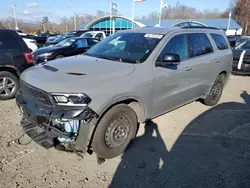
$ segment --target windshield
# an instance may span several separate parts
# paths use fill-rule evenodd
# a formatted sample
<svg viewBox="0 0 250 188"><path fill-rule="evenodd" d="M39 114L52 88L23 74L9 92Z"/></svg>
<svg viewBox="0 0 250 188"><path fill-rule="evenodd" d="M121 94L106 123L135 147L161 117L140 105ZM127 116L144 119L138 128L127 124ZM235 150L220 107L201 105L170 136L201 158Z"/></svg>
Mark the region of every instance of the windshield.
<svg viewBox="0 0 250 188"><path fill-rule="evenodd" d="M122 33L117 33L112 35L97 44L90 49L86 54L86 55L107 59L123 62L134 63L141 63L145 61L149 56L159 42L163 36L164 35L156 34L134 33Z"/></svg>
<svg viewBox="0 0 250 188"><path fill-rule="evenodd" d="M67 37L63 36L60 35L58 36L55 38L54 38L53 42L59 42L63 40L63 39Z"/></svg>
<svg viewBox="0 0 250 188"><path fill-rule="evenodd" d="M71 45L75 42L75 39L69 38L67 39L66 39L60 42L55 46L57 47L67 47Z"/></svg>
<svg viewBox="0 0 250 188"><path fill-rule="evenodd" d="M88 37L92 38L94 35L94 33L85 33L80 36L82 37Z"/></svg>
<svg viewBox="0 0 250 188"><path fill-rule="evenodd" d="M237 45L235 48L236 49L250 49L250 40L246 40L248 39L245 40Z"/></svg>

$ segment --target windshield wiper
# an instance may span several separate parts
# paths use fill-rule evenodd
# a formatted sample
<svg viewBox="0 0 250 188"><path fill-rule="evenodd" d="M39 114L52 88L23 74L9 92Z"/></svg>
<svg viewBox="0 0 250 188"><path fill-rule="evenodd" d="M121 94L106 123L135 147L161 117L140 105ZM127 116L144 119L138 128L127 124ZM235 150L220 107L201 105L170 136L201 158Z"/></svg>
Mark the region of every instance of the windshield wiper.
<svg viewBox="0 0 250 188"><path fill-rule="evenodd" d="M127 59L125 59L117 57L113 57L100 55L96 55L87 53L85 53L85 55L93 57L100 58L108 60L117 61L125 63L130 63L135 64L135 62L131 60Z"/></svg>
<svg viewBox="0 0 250 188"><path fill-rule="evenodd" d="M109 56L97 55L86 53L85 54L85 55L98 58L107 59L108 60L119 61L120 58L111 57Z"/></svg>

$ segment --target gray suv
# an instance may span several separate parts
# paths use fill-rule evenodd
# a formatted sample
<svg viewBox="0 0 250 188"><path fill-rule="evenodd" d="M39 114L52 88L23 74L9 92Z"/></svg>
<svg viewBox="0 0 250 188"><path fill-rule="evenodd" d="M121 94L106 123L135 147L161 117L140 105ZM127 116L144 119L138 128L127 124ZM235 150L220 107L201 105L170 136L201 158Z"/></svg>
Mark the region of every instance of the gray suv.
<svg viewBox="0 0 250 188"><path fill-rule="evenodd" d="M73 152L94 151L98 157L107 159L115 157L123 153L131 141L135 138L139 124L196 100L200 100L206 105L212 106L218 103L225 85L231 73L232 59L232 52L227 39L223 31L211 28L140 28L140 29L121 31L110 36L99 43L91 49L84 55L57 60L35 66L27 70L21 75L20 90L15 98L23 116L21 124L25 132L36 142L47 149L53 147L63 150Z"/></svg>

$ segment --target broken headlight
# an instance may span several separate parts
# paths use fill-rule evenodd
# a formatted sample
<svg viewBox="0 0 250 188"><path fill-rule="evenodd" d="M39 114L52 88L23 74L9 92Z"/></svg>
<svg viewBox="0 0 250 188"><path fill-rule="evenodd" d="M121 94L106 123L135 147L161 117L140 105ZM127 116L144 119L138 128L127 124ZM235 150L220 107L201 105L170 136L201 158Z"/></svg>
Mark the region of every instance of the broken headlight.
<svg viewBox="0 0 250 188"><path fill-rule="evenodd" d="M91 98L87 96L88 95L82 93L74 94L65 94L57 93L53 93L52 95L54 99L57 104L57 105L72 106L88 106L90 104L91 100Z"/></svg>

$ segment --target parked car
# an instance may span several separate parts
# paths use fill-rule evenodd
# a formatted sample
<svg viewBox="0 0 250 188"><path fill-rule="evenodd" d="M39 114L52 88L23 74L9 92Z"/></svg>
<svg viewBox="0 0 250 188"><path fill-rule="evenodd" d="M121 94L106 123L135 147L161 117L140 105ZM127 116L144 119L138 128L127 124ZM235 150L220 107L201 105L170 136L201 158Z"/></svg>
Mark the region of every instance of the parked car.
<svg viewBox="0 0 250 188"><path fill-rule="evenodd" d="M67 38L67 37L63 35L59 35L54 37L52 39L48 39L45 43L44 46L53 46L57 44Z"/></svg>
<svg viewBox="0 0 250 188"><path fill-rule="evenodd" d="M99 40L104 40L102 39L106 38L106 36L105 32L101 31L89 31L81 35L81 37L86 37L95 38Z"/></svg>
<svg viewBox="0 0 250 188"><path fill-rule="evenodd" d="M241 36L228 36L228 39L232 48L236 47L237 46L241 43L249 39L250 39L250 36L247 36L243 35Z"/></svg>
<svg viewBox="0 0 250 188"><path fill-rule="evenodd" d="M88 31L89 30L73 30L75 31L71 31L65 34L66 37L79 37L84 33Z"/></svg>
<svg viewBox="0 0 250 188"><path fill-rule="evenodd" d="M32 51L36 51L38 48L36 41L33 37L23 33L19 33L19 34L26 44Z"/></svg>
<svg viewBox="0 0 250 188"><path fill-rule="evenodd" d="M88 50L89 48L99 42L97 39L89 38L71 37L73 38L69 38L65 39L59 43L54 46L50 47L45 47L41 48L33 53L35 62L37 64L42 62L51 60L55 59L59 59L65 57L81 54Z"/></svg>
<svg viewBox="0 0 250 188"><path fill-rule="evenodd" d="M232 69L233 67L233 73L236 74L245 74L250 75L250 38L244 40L233 49L233 64Z"/></svg>
<svg viewBox="0 0 250 188"><path fill-rule="evenodd" d="M17 97L17 103L22 112L24 117L21 124L25 132L35 141L46 148L54 147L67 151L94 151L98 157L107 159L116 157L124 152L131 141L136 135L138 128L138 124L146 121L196 100L200 99L205 105L212 106L217 104L221 96L224 87L231 73L232 61L232 51L226 36L222 31L215 29L189 27L191 28L143 28L118 32L100 42L87 51L86 55L53 61L30 69L21 75L21 87Z"/></svg>
<svg viewBox="0 0 250 188"><path fill-rule="evenodd" d="M5 100L13 98L19 88L19 75L26 69L32 66L33 64L33 58L32 54L30 50L24 41L15 31L11 30L4 29L0 29L0 100Z"/></svg>
<svg viewBox="0 0 250 188"><path fill-rule="evenodd" d="M48 36L46 35L37 35L39 36L35 36L34 39L36 40L37 44L40 44L38 45L43 46L47 40Z"/></svg>

